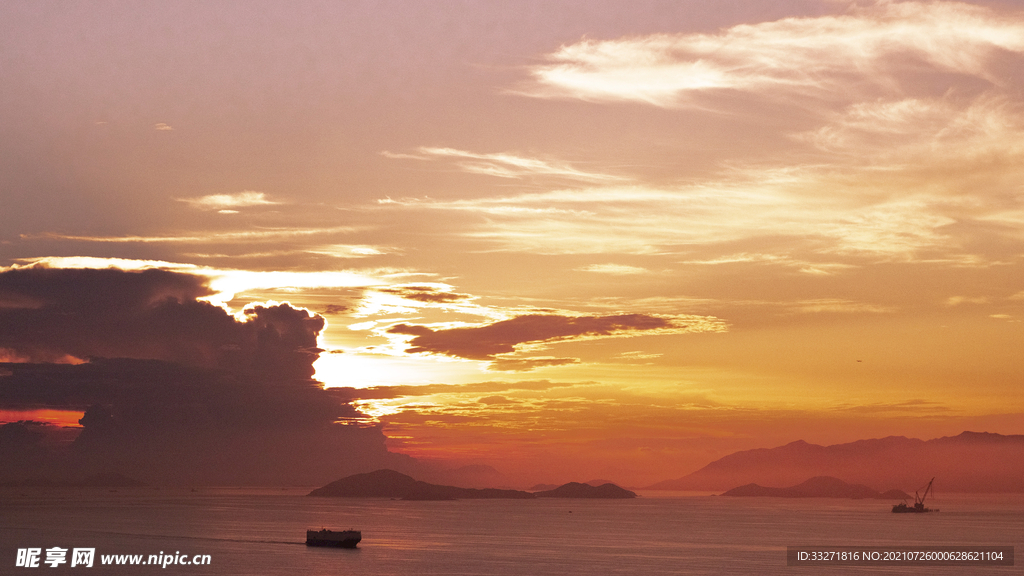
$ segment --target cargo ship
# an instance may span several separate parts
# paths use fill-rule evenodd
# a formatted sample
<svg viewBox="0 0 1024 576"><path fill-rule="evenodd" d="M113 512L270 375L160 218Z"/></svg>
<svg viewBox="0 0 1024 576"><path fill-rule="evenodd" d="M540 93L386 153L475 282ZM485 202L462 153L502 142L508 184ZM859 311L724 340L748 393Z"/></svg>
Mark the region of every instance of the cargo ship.
<svg viewBox="0 0 1024 576"><path fill-rule="evenodd" d="M355 548L361 540L361 532L354 530L334 531L326 529L319 530L307 530L306 545L311 546L335 547L348 548Z"/></svg>

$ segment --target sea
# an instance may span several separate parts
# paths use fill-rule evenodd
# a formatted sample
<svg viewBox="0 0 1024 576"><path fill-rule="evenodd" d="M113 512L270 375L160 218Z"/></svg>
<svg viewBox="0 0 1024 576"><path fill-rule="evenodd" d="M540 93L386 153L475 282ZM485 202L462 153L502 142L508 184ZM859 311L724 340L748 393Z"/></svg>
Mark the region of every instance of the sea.
<svg viewBox="0 0 1024 576"><path fill-rule="evenodd" d="M640 492L640 498L624 500L575 500L565 499L417 501L307 497L308 488L7 488L0 488L0 574L160 575L189 576L210 575L407 576L444 575L637 575L740 574L765 575L870 574L1011 574L1024 572L1024 558L1011 566L913 566L904 564L836 565L827 561L788 566L787 547L829 547L1012 546L1019 554L1024 548L1024 495L981 495L939 494L927 504L941 511L928 514L892 514L890 501L724 497L692 493ZM357 549L312 548L304 545L306 529L360 529L363 538ZM92 566L80 555L76 566L70 566L76 548L93 551ZM35 567L25 566L31 549L39 549Z"/></svg>

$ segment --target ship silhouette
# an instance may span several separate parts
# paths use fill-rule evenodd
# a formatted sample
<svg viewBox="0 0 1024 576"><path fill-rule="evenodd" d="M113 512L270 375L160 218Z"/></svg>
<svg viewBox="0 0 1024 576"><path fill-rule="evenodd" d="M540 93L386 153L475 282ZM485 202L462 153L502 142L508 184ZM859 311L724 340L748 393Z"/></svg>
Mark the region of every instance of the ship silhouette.
<svg viewBox="0 0 1024 576"><path fill-rule="evenodd" d="M893 506L892 513L915 513L938 512L938 509L934 509L925 508L924 502L932 486L934 480L934 476L924 489L924 493L919 495L920 488L915 491L915 501L913 506L909 506L906 501Z"/></svg>

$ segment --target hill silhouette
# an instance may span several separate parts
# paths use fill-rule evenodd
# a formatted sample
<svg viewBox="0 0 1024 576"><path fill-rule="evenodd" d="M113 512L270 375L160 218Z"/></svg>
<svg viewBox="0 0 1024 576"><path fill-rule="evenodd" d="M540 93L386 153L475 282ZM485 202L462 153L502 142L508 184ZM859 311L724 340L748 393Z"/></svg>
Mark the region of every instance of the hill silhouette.
<svg viewBox="0 0 1024 576"><path fill-rule="evenodd" d="M308 496L353 497L385 497L409 500L493 499L501 498L522 499L530 499L535 497L532 493L515 490L464 488L432 484L416 480L409 476L389 469L382 469L377 471L349 476L338 480L310 492Z"/></svg>
<svg viewBox="0 0 1024 576"><path fill-rule="evenodd" d="M775 448L740 451L722 458L687 476L657 483L646 488L653 490L725 490L751 482L764 486L791 486L810 478L824 476L843 478L852 483L873 486L895 486L911 492L932 477L937 477L936 488L953 492L1024 492L1024 436L988 433L964 432L957 436L940 438L926 441L899 436L857 441L852 443L824 446L798 441Z"/></svg>
<svg viewBox="0 0 1024 576"><path fill-rule="evenodd" d="M308 496L344 497L355 498L399 498L405 500L501 499L566 498L635 498L636 494L610 483L598 487L572 482L548 491L533 493L521 491L489 488L479 489L440 485L419 481L407 475L388 469L382 469L373 472L357 474L343 478L311 491Z"/></svg>
<svg viewBox="0 0 1024 576"><path fill-rule="evenodd" d="M780 488L763 486L756 484L749 484L726 491L722 496L807 498L813 497L830 498L853 498L891 499L902 500L911 496L899 490L890 490L883 493L861 484L849 484L837 478L826 476L821 476L809 479L798 485Z"/></svg>
<svg viewBox="0 0 1024 576"><path fill-rule="evenodd" d="M599 486L575 482L570 482L552 490L548 490L536 492L535 496L541 498L599 498L610 499L633 498L637 496L634 492L621 488L611 483L606 483Z"/></svg>

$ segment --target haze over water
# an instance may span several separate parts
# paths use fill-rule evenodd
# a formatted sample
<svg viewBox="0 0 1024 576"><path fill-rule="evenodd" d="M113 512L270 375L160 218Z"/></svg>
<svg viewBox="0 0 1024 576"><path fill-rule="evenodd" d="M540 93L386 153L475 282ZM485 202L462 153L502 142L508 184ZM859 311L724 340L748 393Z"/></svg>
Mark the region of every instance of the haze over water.
<svg viewBox="0 0 1024 576"><path fill-rule="evenodd" d="M472 500L435 502L305 497L306 489L204 489L199 490L145 489L100 490L4 489L0 498L0 537L3 574L12 569L16 547L96 547L98 561L88 574L135 574L140 568L98 565L101 554L210 554L210 566L170 566L160 572L179 575L423 575L460 575L765 574L880 573L903 574L1007 574L1020 568L986 567L844 567L836 569L786 567L786 546L835 545L870 546L1011 545L1024 550L1024 496L943 494L930 503L942 512L922 515L893 515L886 500L861 500L732 498L651 492L635 500ZM306 528L360 529L364 537L357 550L308 548L303 544Z"/></svg>

